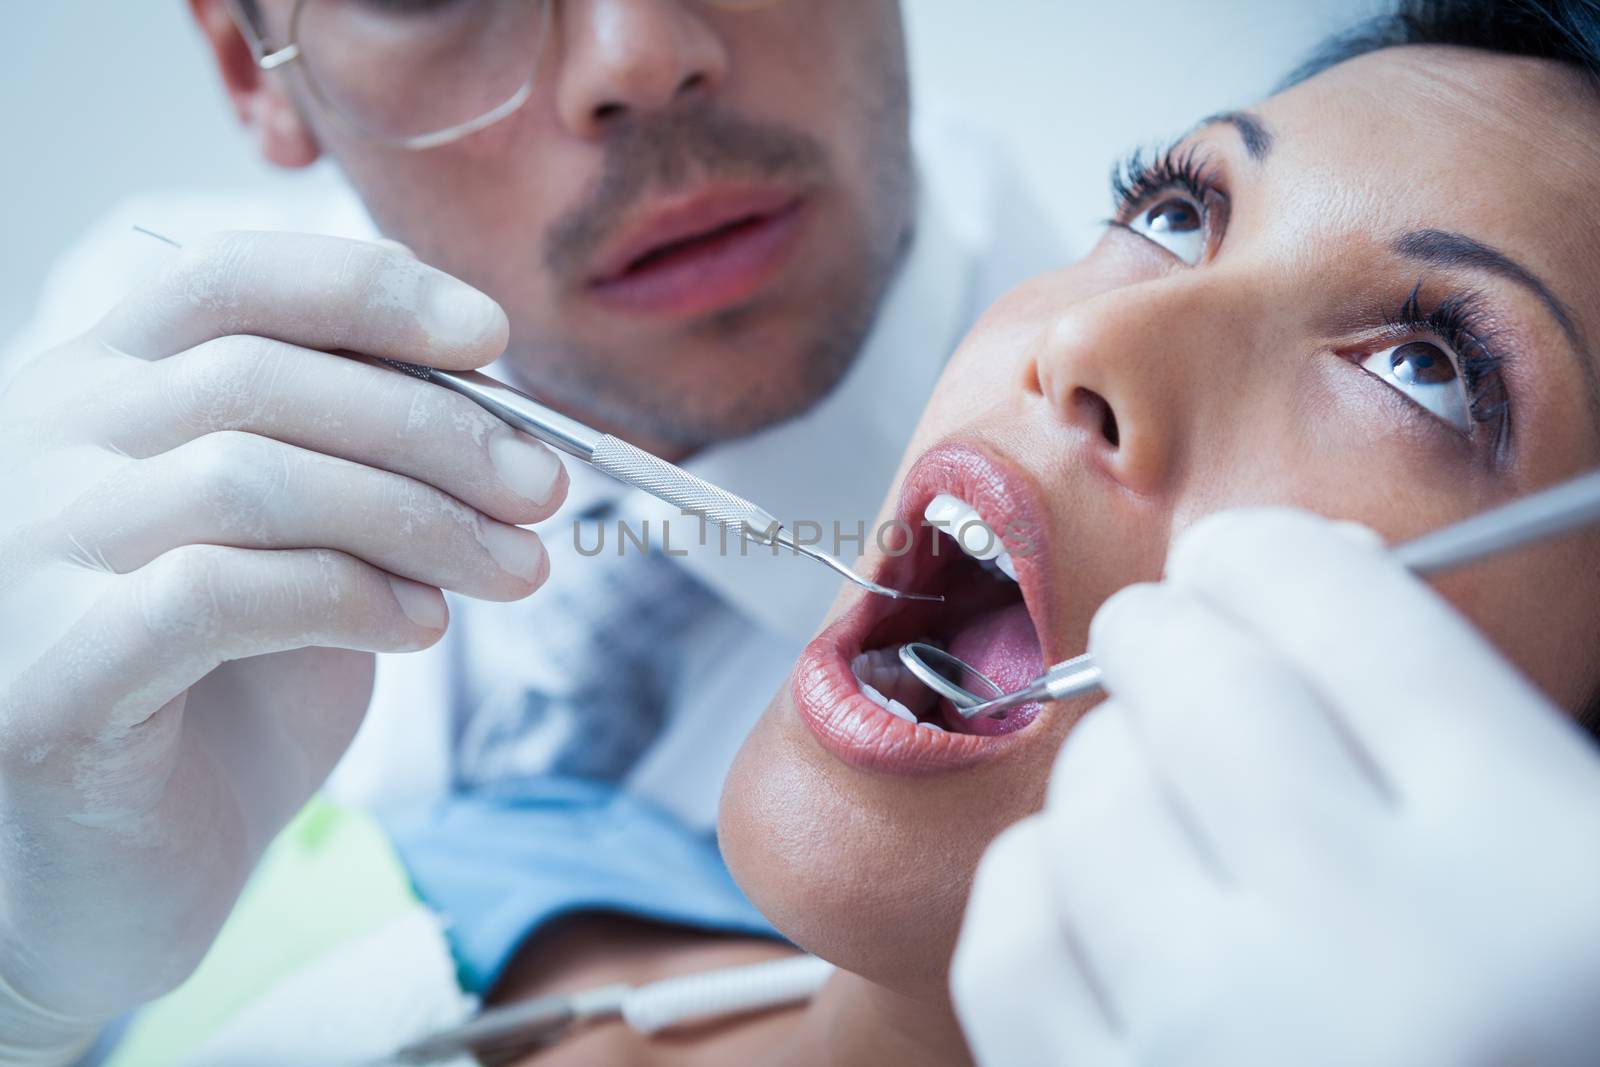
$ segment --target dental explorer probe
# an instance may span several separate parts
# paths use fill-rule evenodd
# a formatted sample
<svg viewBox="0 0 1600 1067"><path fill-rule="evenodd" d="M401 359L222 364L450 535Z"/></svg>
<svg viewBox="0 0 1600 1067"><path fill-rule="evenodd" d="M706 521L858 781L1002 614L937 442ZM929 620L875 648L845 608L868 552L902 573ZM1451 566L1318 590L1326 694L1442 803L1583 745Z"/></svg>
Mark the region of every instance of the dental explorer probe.
<svg viewBox="0 0 1600 1067"><path fill-rule="evenodd" d="M799 542L775 517L755 504L707 482L658 457L564 415L504 383L476 371L447 371L422 365L345 351L337 354L393 370L458 393L512 426L616 479L694 515L765 546L780 546L818 561L867 592L891 598L943 602L944 596L910 593L890 588L862 577L841 560L815 546ZM137 224L134 231L181 250L182 243Z"/></svg>
<svg viewBox="0 0 1600 1067"><path fill-rule="evenodd" d="M1600 522L1600 470L1595 470L1397 545L1390 552L1401 564L1417 576L1428 576ZM1059 701L1101 690L1101 671L1089 653L1055 664L1021 690L1006 694L992 681L957 657L931 644L915 642L900 647L900 661L921 683L948 699L965 720L984 715L1001 720L1012 708L1035 701ZM982 681L994 694L989 700L975 695L951 679L964 673ZM930 662L941 664L949 673L941 673Z"/></svg>
<svg viewBox="0 0 1600 1067"><path fill-rule="evenodd" d="M585 1025L619 1018L637 1033L649 1035L684 1024L702 1023L738 1013L765 1010L811 998L834 973L836 967L814 956L801 955L657 980L640 986L613 984L578 992L549 994L524 1002L491 1007L469 1021L434 1033L367 1067L432 1064L471 1054L483 1063L505 1063L515 1055L551 1045Z"/></svg>
<svg viewBox="0 0 1600 1067"><path fill-rule="evenodd" d="M608 434L603 434L561 413L502 382L476 371L448 371L386 358L342 353L443 387L464 396L508 424L618 480L699 517L766 546L780 546L816 560L868 592L896 599L943 601L942 595L915 594L893 589L860 576L844 562L814 546L800 542L776 518L756 504L698 478L675 465Z"/></svg>

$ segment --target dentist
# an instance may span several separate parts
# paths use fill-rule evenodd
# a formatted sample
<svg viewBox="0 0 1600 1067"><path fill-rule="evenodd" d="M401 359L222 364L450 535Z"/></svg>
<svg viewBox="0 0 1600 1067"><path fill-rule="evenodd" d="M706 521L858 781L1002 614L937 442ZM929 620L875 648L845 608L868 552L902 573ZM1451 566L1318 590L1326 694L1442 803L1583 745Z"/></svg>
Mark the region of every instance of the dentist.
<svg viewBox="0 0 1600 1067"><path fill-rule="evenodd" d="M832 585L785 561L716 558L688 526L673 531L674 549L578 558L571 521L661 523L655 503L575 469L455 396L330 352L384 355L453 369L486 366L583 420L657 452L790 518L852 532L871 517L945 354L994 293L1063 259L1023 197L962 132L926 127L912 148L902 18L894 0L486 0L394 5L338 0L190 0L228 99L265 159L283 168L334 165L264 197L177 194L134 202L64 258L35 320L0 363L0 1061L66 1063L112 1018L175 987L203 956L264 847L356 742L332 790L368 804L565 775L670 811L718 865L709 836L725 766L827 604ZM180 254L128 231L138 222L182 241ZM964 181L946 188L939 175L957 158Z"/></svg>

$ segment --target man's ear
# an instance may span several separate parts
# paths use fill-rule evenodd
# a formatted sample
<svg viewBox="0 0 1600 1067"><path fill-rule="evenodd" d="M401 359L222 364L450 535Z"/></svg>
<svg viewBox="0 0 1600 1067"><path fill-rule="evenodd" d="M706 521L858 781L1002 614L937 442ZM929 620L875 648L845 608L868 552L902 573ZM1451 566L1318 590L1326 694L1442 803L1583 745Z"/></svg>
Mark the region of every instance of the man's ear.
<svg viewBox="0 0 1600 1067"><path fill-rule="evenodd" d="M321 147L279 78L267 76L257 65L248 40L234 21L225 0L188 0L194 19L212 52L225 89L243 126L253 134L265 160L287 169L307 166L319 157Z"/></svg>

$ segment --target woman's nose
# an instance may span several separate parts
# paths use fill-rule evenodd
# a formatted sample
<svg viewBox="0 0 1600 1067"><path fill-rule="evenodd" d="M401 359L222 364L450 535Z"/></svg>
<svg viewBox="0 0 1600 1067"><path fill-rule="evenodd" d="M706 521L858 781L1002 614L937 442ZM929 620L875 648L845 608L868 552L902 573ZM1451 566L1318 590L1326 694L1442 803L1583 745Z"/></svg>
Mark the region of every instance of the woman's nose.
<svg viewBox="0 0 1600 1067"><path fill-rule="evenodd" d="M1211 287L1169 277L1107 292L1080 302L1053 318L1042 334L1027 367L1026 385L1043 397L1055 418L1069 431L1088 459L1132 492L1156 494L1167 485L1183 455L1200 408L1231 371L1229 351L1238 351L1250 342L1239 334L1243 310L1235 303L1230 312Z"/></svg>
<svg viewBox="0 0 1600 1067"><path fill-rule="evenodd" d="M684 99L713 92L726 77L729 59L725 45L695 0L553 0L554 36L559 49L556 94L557 109L562 122L578 137L594 138L629 117L662 111Z"/></svg>

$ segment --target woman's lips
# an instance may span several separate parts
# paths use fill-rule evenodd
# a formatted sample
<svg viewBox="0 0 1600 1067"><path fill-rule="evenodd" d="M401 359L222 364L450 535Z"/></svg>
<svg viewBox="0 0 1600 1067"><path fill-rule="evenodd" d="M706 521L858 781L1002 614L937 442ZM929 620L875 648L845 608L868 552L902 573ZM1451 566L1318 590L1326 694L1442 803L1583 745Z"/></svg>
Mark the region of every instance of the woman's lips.
<svg viewBox="0 0 1600 1067"><path fill-rule="evenodd" d="M849 765L868 770L908 775L959 769L999 755L1030 734L1022 728L1040 712L1037 704L1014 710L1004 732L992 736L936 731L892 715L864 694L851 664L880 626L893 626L897 604L863 594L807 647L795 671L791 690L800 715L825 749ZM921 522L923 511L935 495L946 492L972 504L998 532L1012 531L1018 581L1027 610L1042 636L1050 602L1048 550L1032 484L1026 477L972 444L953 440L926 452L907 473L896 514L917 533L912 551L885 560L876 579L900 588L916 588L918 567L927 567L928 539L944 536ZM953 542L944 543L945 551L959 553Z"/></svg>
<svg viewBox="0 0 1600 1067"><path fill-rule="evenodd" d="M658 209L602 254L588 287L590 294L613 308L627 313L672 317L692 317L711 313L746 301L767 285L790 259L802 236L809 200L795 190L762 188L713 191Z"/></svg>

